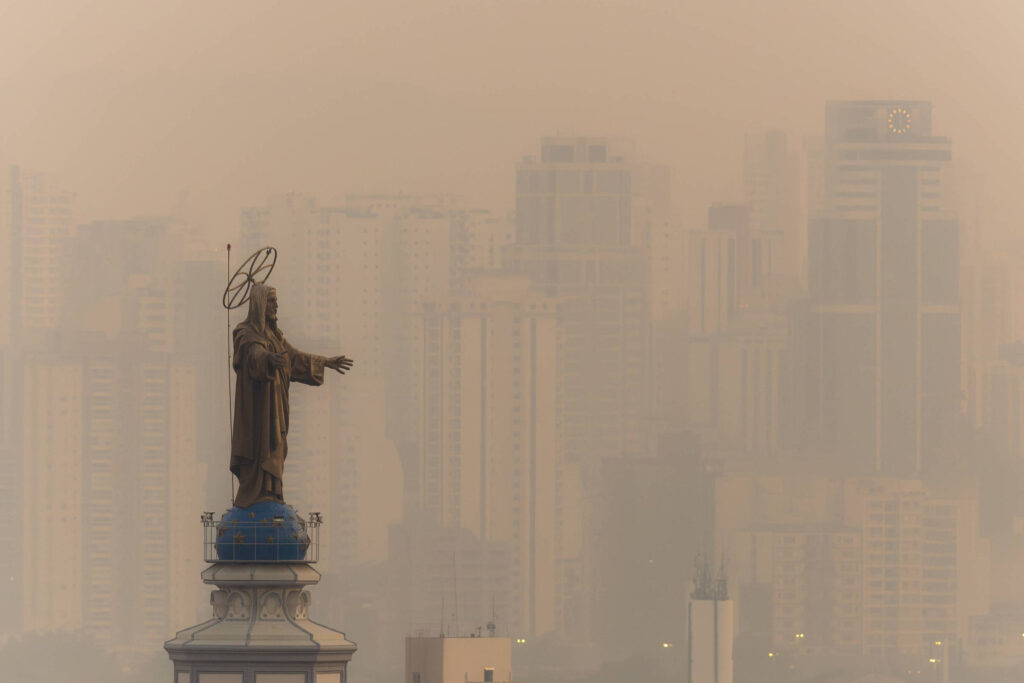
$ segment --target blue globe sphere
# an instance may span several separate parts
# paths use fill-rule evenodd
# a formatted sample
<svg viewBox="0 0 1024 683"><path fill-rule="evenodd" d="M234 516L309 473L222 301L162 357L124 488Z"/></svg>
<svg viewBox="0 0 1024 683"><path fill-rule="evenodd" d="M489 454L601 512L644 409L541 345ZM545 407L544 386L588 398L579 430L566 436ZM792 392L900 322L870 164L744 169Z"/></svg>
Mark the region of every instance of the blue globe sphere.
<svg viewBox="0 0 1024 683"><path fill-rule="evenodd" d="M299 562L304 560L310 541L305 525L291 506L277 501L262 501L245 508L233 507L224 514L217 526L216 547L218 558L223 561L273 562Z"/></svg>

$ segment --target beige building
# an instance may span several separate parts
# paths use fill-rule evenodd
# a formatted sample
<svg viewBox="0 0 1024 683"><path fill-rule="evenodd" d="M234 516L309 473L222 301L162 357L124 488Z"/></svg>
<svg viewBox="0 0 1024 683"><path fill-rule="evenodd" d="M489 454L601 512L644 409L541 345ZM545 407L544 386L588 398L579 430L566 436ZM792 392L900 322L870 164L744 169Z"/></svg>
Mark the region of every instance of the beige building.
<svg viewBox="0 0 1024 683"><path fill-rule="evenodd" d="M977 500L969 495L952 495L926 488L920 481L882 478L845 479L807 475L803 476L724 476L716 486L716 544L725 554L733 583L740 586L740 620L768 620L772 646L799 654L818 655L926 655L936 641L966 643L971 618L988 613L989 542L978 534ZM743 604L744 588L769 587L769 605Z"/></svg>
<svg viewBox="0 0 1024 683"><path fill-rule="evenodd" d="M406 683L487 683L513 680L511 666L511 639L502 637L406 637L405 678Z"/></svg>
<svg viewBox="0 0 1024 683"><path fill-rule="evenodd" d="M715 230L691 231L689 235L688 266L686 270L689 279L688 290L690 301L688 308L688 331L691 337L705 337L725 331L739 310L736 271L736 236L733 230Z"/></svg>
<svg viewBox="0 0 1024 683"><path fill-rule="evenodd" d="M747 134L744 141L743 186L744 199L751 207L751 230L766 236L765 249L766 277L776 280L772 285L779 289L796 289L806 277L806 215L802 208L800 185L800 155L782 130L770 130Z"/></svg>
<svg viewBox="0 0 1024 683"><path fill-rule="evenodd" d="M913 485L889 483L885 486L862 485L864 564L864 645L866 654L924 653L936 642L967 642L970 618L988 613L989 542L978 535L977 500L967 497L947 497Z"/></svg>
<svg viewBox="0 0 1024 683"><path fill-rule="evenodd" d="M1004 462L1013 462L1024 457L1024 344L1004 348L1003 359L988 363L980 376L976 420L984 435L987 446L992 449L992 454Z"/></svg>
<svg viewBox="0 0 1024 683"><path fill-rule="evenodd" d="M563 399L559 408L568 460L589 463L608 457L643 454L649 451L650 397L650 217L656 214L642 209L656 202L640 193L647 187L660 187L655 183L644 184L630 143L609 138L553 137L542 139L540 157L528 157L517 165L516 198L516 244L510 251L510 267L518 274L526 275L547 294L560 298L560 321L564 328L559 356L562 363Z"/></svg>
<svg viewBox="0 0 1024 683"><path fill-rule="evenodd" d="M83 375L81 363L75 360L52 358L29 359L24 365L23 430L23 536L20 610L24 629L28 631L75 629L82 627L82 581L85 555L82 541L83 463Z"/></svg>
<svg viewBox="0 0 1024 683"><path fill-rule="evenodd" d="M129 221L81 225L61 269L69 276L61 290L63 342L22 351L16 380L19 454L18 471L23 473L24 495L19 498L23 551L20 555L18 615L25 630L85 629L130 662L167 638L175 621L196 619L204 606L195 577L201 562L201 545L197 543L195 510L203 508L206 491L195 483L206 481L208 455L201 457L197 445L201 439L216 451L219 443L210 426L226 431L226 396L212 396L208 337L214 326L190 305L197 291L208 292L208 263L182 260L173 228L165 221ZM226 454L226 433L220 442Z"/></svg>
<svg viewBox="0 0 1024 683"><path fill-rule="evenodd" d="M670 328L661 328L657 339L652 324L652 239L665 237L665 231L652 229L665 220L667 179L657 181L657 172L638 162L631 143L613 138L557 136L542 138L539 155L525 158L516 167L516 244L509 249L508 267L516 274L526 276L539 291L558 300L559 345L557 357L560 384L557 412L565 461L578 469L585 486L598 486L603 460L650 455L655 422L651 401L665 390L678 391L682 383L668 379L659 390L652 378L652 347L660 369L666 369L672 344ZM582 499L583 546L577 561L564 567L563 635L577 642L590 642L591 608L597 599L594 544L599 536L594 498ZM659 263L664 276L655 288L668 291L657 311L667 317L672 307L672 266ZM665 247L670 253L674 235L669 231Z"/></svg>
<svg viewBox="0 0 1024 683"><path fill-rule="evenodd" d="M14 347L0 344L0 452L0 513L13 522L0 528L0 543L9 548L21 549L23 544L23 494L24 478L21 471L24 454L21 439L21 387L14 375L21 367L21 360ZM9 552L0 557L0 604L12 605L16 608L0 612L0 637L20 633L22 629L22 615L19 606L22 596L24 569L22 552Z"/></svg>
<svg viewBox="0 0 1024 683"><path fill-rule="evenodd" d="M514 244L515 232L515 222L513 216L499 216L485 209L461 209L452 210L452 239L451 256L452 284L451 289L453 293L463 293L474 277L478 275L497 271L503 268L508 245Z"/></svg>
<svg viewBox="0 0 1024 683"><path fill-rule="evenodd" d="M689 232L687 326L685 416L690 425L701 430L714 448L763 458L779 450L783 360L787 345L786 322L776 310L781 302L787 279L773 275L778 259L772 255L781 249L785 238L779 230L763 231L755 227L750 204L715 204L708 210L708 229Z"/></svg>
<svg viewBox="0 0 1024 683"><path fill-rule="evenodd" d="M408 381L423 376L421 309L425 302L447 298L452 285L453 254L470 263L487 263L508 231L482 213L468 217L444 198L379 195L354 196L335 206L319 206L315 199L292 193L243 212L243 252L267 243L278 247L279 261L271 282L280 289L282 323L293 342L319 353L341 352L357 361L353 371L329 390L296 392L295 419L310 428L296 443L296 496L305 503L331 515L327 556L344 564L384 560L387 525L400 522L403 500L400 475L416 464L420 431L421 383ZM404 504L413 508L413 479L407 477ZM473 221L488 226L492 239L481 237L480 231L466 228ZM343 500L330 496L327 487L349 493ZM453 239L465 249L454 248Z"/></svg>
<svg viewBox="0 0 1024 683"><path fill-rule="evenodd" d="M562 602L569 587L562 585L564 562L578 559L580 548L579 490L578 469L565 463L557 421L559 387L557 301L539 294L524 277L492 275L471 280L464 294L436 307L428 307L424 315L423 431L418 471L421 514L441 525L463 527L482 541L507 545L511 566L513 612L507 618L514 631L530 635L554 631L563 625Z"/></svg>
<svg viewBox="0 0 1024 683"><path fill-rule="evenodd" d="M5 312L5 324L0 325L0 482L0 516L12 522L0 529L0 544L11 549L23 548L25 519L22 464L26 447L39 448L39 440L27 445L23 441L22 379L23 367L21 348L33 348L52 343L60 314L61 260L64 248L74 232L74 196L42 174L0 162L0 283L0 302ZM0 604L18 606L24 591L24 564L33 562L16 549L0 559ZM20 609L13 607L0 616L0 634L20 632L24 626ZM43 621L70 619L75 607L54 607L66 614L44 616ZM30 476L40 475L44 481L48 475L29 471ZM69 590L74 590L75 582L65 583ZM60 526L59 516L52 524ZM49 436L39 434L44 442Z"/></svg>
<svg viewBox="0 0 1024 683"><path fill-rule="evenodd" d="M1019 609L1005 609L991 614L975 617L970 620L968 639L964 648L966 662L974 666L1009 669L1020 666L1024 661L1024 620Z"/></svg>
<svg viewBox="0 0 1024 683"><path fill-rule="evenodd" d="M198 460L196 419L197 367L153 356L132 360L102 354L95 349L82 354L34 354L24 360L24 499L22 621L27 632L87 628L98 641L130 657L150 649L167 637L175 619L195 620L203 603L194 575L200 569L202 548L196 540L195 509L202 508L204 491L194 483L205 479L206 465Z"/></svg>
<svg viewBox="0 0 1024 683"><path fill-rule="evenodd" d="M64 249L76 230L73 215L74 195L60 187L44 174L28 171L16 166L4 166L4 179L0 183L0 244L6 245L0 252L0 298L12 313L11 324L0 333L0 346L27 335L33 340L38 340L56 331L60 316L61 261Z"/></svg>
<svg viewBox="0 0 1024 683"><path fill-rule="evenodd" d="M742 453L760 459L778 454L781 446L785 371L784 358L787 347L787 331L783 320L774 314L759 311L745 314L731 323L729 331L703 338L692 338L687 345L690 381L687 388L687 414L692 425L701 428L709 445L722 452Z"/></svg>

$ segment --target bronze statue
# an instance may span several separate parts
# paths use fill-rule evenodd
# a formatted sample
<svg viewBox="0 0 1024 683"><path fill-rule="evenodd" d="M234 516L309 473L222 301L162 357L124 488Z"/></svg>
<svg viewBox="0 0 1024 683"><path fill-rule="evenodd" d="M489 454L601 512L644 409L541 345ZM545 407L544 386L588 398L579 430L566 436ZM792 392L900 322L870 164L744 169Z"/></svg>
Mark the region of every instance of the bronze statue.
<svg viewBox="0 0 1024 683"><path fill-rule="evenodd" d="M231 472L238 478L239 486L233 505L243 508L264 500L283 501L283 468L287 453L287 437L289 422L289 382L299 382L314 386L323 385L325 367L343 374L352 367L353 361L344 356L324 357L302 352L291 346L277 325L278 302L275 289L262 284L253 284L249 292L249 309L247 318L236 326L233 333L233 366L236 373L236 387L230 465Z"/></svg>

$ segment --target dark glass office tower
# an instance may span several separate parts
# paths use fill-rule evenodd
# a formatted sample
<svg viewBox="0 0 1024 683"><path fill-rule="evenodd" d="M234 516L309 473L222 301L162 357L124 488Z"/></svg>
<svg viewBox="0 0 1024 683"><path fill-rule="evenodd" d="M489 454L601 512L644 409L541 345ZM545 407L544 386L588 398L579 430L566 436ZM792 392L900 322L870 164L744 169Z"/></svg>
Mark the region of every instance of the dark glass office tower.
<svg viewBox="0 0 1024 683"><path fill-rule="evenodd" d="M930 103L898 101L829 102L826 111L824 211L810 220L808 241L811 312L805 332L809 335L808 405L815 406L811 424L821 449L847 471L908 475L940 467L952 460L961 396L961 324L959 302L958 224L951 208L951 141L932 135Z"/></svg>

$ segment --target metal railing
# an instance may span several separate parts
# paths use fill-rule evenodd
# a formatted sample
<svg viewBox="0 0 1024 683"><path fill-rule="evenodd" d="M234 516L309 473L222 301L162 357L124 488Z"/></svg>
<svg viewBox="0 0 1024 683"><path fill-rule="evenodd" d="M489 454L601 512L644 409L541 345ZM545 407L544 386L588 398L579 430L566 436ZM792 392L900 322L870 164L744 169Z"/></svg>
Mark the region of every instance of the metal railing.
<svg viewBox="0 0 1024 683"><path fill-rule="evenodd" d="M284 517L279 516L262 520L214 520L214 512L203 512L201 517L204 533L204 560L209 563L224 562L259 562L263 563L288 562L317 563L319 559L319 548L320 528L323 522L320 512L311 512L306 519L298 516L298 527L288 523Z"/></svg>

